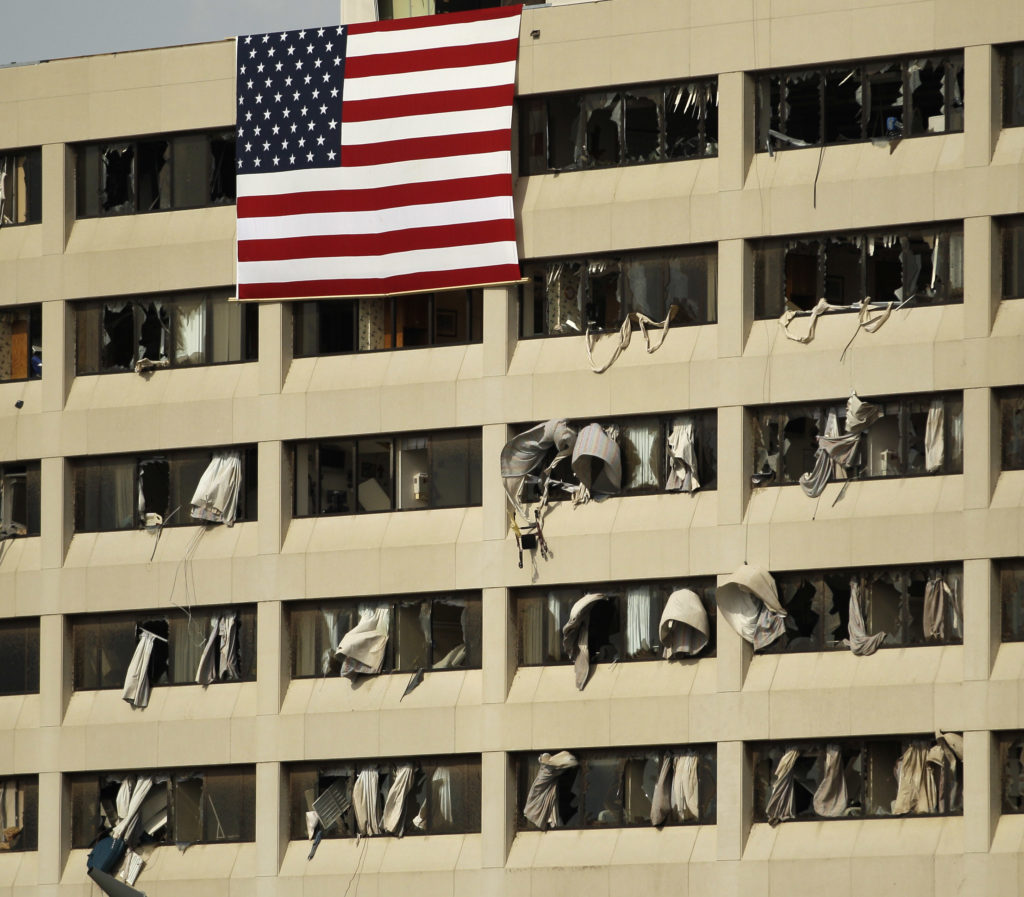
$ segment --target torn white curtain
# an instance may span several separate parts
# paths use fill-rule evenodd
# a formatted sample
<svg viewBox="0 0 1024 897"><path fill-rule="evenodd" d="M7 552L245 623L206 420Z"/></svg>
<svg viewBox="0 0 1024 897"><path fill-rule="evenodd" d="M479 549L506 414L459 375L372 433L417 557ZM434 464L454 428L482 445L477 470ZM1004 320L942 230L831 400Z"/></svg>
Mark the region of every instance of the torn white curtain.
<svg viewBox="0 0 1024 897"><path fill-rule="evenodd" d="M840 435L836 413L830 410L827 418L824 435L817 437L818 447L815 457L815 465L812 471L801 475L799 482L804 492L810 497L818 497L834 476L836 465L840 467L845 475L859 446L860 434L869 427L882 415L877 405L862 401L854 392L847 401L845 434Z"/></svg>
<svg viewBox="0 0 1024 897"><path fill-rule="evenodd" d="M358 773L353 788L352 800L355 816L357 832L362 835L381 835L379 797L379 774L375 768L364 768Z"/></svg>
<svg viewBox="0 0 1024 897"><path fill-rule="evenodd" d="M562 823L558 810L557 795L557 780L561 775L578 766L578 760L569 751L561 751L553 755L544 752L538 759L540 768L536 777L531 785L523 811L525 818L542 830L552 827L560 827Z"/></svg>
<svg viewBox="0 0 1024 897"><path fill-rule="evenodd" d="M342 639L336 653L344 658L342 663L341 674L351 678L357 675L374 675L380 672L384 659L390 624L390 609L386 607L371 608L361 610L360 621Z"/></svg>
<svg viewBox="0 0 1024 897"><path fill-rule="evenodd" d="M230 527L235 521L238 499L241 483L241 457L239 451L216 452L201 478L191 501L191 517L209 522L222 523Z"/></svg>
<svg viewBox="0 0 1024 897"><path fill-rule="evenodd" d="M211 620L211 630L204 647L195 676L195 682L207 686L216 679L227 680L240 680L239 659L238 621L237 612L230 611L223 614L213 616Z"/></svg>
<svg viewBox="0 0 1024 897"><path fill-rule="evenodd" d="M669 471L665 488L670 491L693 492L698 491L701 486L698 476L697 456L695 444L695 430L692 418L687 418L673 427L667 438L669 459Z"/></svg>
<svg viewBox="0 0 1024 897"><path fill-rule="evenodd" d="M723 615L734 630L757 649L766 647L783 634L785 610L780 603L775 582L769 573L761 567L744 564L716 589L716 601Z"/></svg>
<svg viewBox="0 0 1024 897"><path fill-rule="evenodd" d="M886 637L886 633L882 632L869 635L863 611L861 582L857 579L851 577L850 588L850 595L848 611L848 641L851 652L857 656L867 656L876 652Z"/></svg>
<svg viewBox="0 0 1024 897"><path fill-rule="evenodd" d="M792 748L786 751L778 762L774 773L771 791L767 801L765 809L767 820L773 826L784 820L795 818L794 791L794 767L799 755L799 750Z"/></svg>
<svg viewBox="0 0 1024 897"><path fill-rule="evenodd" d="M417 815L413 821L413 826L422 831L427 831L429 822L437 822L439 819L450 825L454 820L451 780L451 768L446 766L438 766L431 777L429 785L429 795L421 804Z"/></svg>
<svg viewBox="0 0 1024 897"><path fill-rule="evenodd" d="M514 506L521 511L520 496L528 475L540 466L549 448L555 446L557 450L556 456L542 473L545 478L559 461L571 456L576 439L576 432L563 420L551 419L512 438L503 448L500 457L500 468L506 491ZM547 485L546 481L542 489L546 495Z"/></svg>
<svg viewBox="0 0 1024 897"><path fill-rule="evenodd" d="M662 656L667 659L682 655L696 655L709 643L710 627L707 613L698 595L690 589L680 589L672 592L667 599L659 625L659 638L662 648Z"/></svg>
<svg viewBox="0 0 1024 897"><path fill-rule="evenodd" d="M931 578L926 582L924 595L923 616L923 633L926 641L943 641L946 637L946 607L952 598L952 591L947 583L940 578Z"/></svg>
<svg viewBox="0 0 1024 897"><path fill-rule="evenodd" d="M812 804L815 813L820 816L829 817L839 817L845 815L848 805L848 795L843 766L841 747L836 744L827 744L825 750L823 774L813 796Z"/></svg>
<svg viewBox="0 0 1024 897"><path fill-rule="evenodd" d="M821 315L831 312L844 312L850 310L850 306L832 304L822 297L811 310L805 311L788 302L785 310L779 318L779 323L788 339L805 344L811 342L814 338L818 320ZM888 319L893 307L893 303L873 303L866 297L860 304L855 334L862 329L870 333L876 332ZM808 329L802 334L795 333L792 324L796 318L810 316Z"/></svg>
<svg viewBox="0 0 1024 897"><path fill-rule="evenodd" d="M137 644L132 658L129 664L122 694L122 698L134 707L143 708L147 706L150 694L149 665L156 636L147 630L140 628Z"/></svg>
<svg viewBox="0 0 1024 897"><path fill-rule="evenodd" d="M617 440L618 433L615 427L604 428L595 422L581 428L572 451L572 469L581 486L572 502L586 501L588 496L609 495L617 494L621 489L622 470L620 449Z"/></svg>
<svg viewBox="0 0 1024 897"><path fill-rule="evenodd" d="M934 773L928 762L929 749L921 742L914 742L904 752L896 765L897 795L891 806L892 815L902 815L910 813L931 813L937 810L937 793Z"/></svg>
<svg viewBox="0 0 1024 897"><path fill-rule="evenodd" d="M154 783L154 778L150 776L140 776L134 779L130 776L123 781L119 790L116 802L119 820L110 833L112 838L116 840L121 839L128 843L131 843L140 818L140 810Z"/></svg>
<svg viewBox="0 0 1024 897"><path fill-rule="evenodd" d="M941 470L944 460L944 442L943 438L944 424L944 401L941 397L931 401L926 421L925 440L925 466L927 472L934 473Z"/></svg>
<svg viewBox="0 0 1024 897"><path fill-rule="evenodd" d="M600 365L593 358L593 348L597 338L588 325L585 335L585 344L588 360L594 372L600 374L609 369L631 342L633 320L638 325L645 343L647 353L652 354L660 348L664 341L670 324L678 310L678 305L672 304L664 320L659 323L641 312L632 312L626 315L618 331L618 342L608 360ZM658 329L659 333L657 340L653 342L647 328L649 327Z"/></svg>
<svg viewBox="0 0 1024 897"><path fill-rule="evenodd" d="M563 627L563 649L568 657L574 661L576 686L579 691L583 689L589 676L590 667L589 654L589 618L593 605L607 598L603 593L590 593L575 602L570 612L569 619Z"/></svg>
<svg viewBox="0 0 1024 897"><path fill-rule="evenodd" d="M386 798L381 822L381 826L384 831L398 836L402 836L406 801L413 783L414 770L412 764L402 764L397 769Z"/></svg>
<svg viewBox="0 0 1024 897"><path fill-rule="evenodd" d="M659 774L651 804L651 823L655 826L664 825L674 810L679 821L697 819L699 814L699 784L698 769L699 759L696 753L691 751L680 755L666 754L662 759Z"/></svg>

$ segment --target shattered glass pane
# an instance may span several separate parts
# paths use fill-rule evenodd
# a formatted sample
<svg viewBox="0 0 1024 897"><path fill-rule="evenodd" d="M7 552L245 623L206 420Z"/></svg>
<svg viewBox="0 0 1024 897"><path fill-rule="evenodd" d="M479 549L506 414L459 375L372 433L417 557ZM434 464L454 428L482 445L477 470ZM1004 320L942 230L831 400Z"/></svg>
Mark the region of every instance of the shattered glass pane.
<svg viewBox="0 0 1024 897"><path fill-rule="evenodd" d="M817 145L822 139L821 109L823 82L822 75L815 71L788 73L785 82L785 98L782 117L784 123L781 130L788 136L812 145Z"/></svg>
<svg viewBox="0 0 1024 897"><path fill-rule="evenodd" d="M120 214L134 211L134 183L135 179L134 154L134 147L130 145L108 146L102 150L101 159L102 168L101 179L102 186L100 203L103 214Z"/></svg>
<svg viewBox="0 0 1024 897"><path fill-rule="evenodd" d="M595 93L583 95L581 103L584 117L585 149L582 162L588 167L605 167L619 164L621 160L620 134L623 121L623 101L621 95L614 93Z"/></svg>
<svg viewBox="0 0 1024 897"><path fill-rule="evenodd" d="M825 83L825 142L830 144L861 139L863 126L862 103L862 91L860 69L856 67L836 70L827 70L824 75Z"/></svg>
<svg viewBox="0 0 1024 897"><path fill-rule="evenodd" d="M786 300L804 310L811 310L821 296L821 282L819 278L819 269L821 265L821 246L817 240L794 242L788 245L785 258L785 292Z"/></svg>
<svg viewBox="0 0 1024 897"><path fill-rule="evenodd" d="M662 90L651 89L645 91L626 94L624 98L624 111L625 161L631 163L655 161L664 155L661 143L662 123Z"/></svg>
<svg viewBox="0 0 1024 897"><path fill-rule="evenodd" d="M868 138L883 138L890 139L903 136L904 131L903 118L903 82L902 67L896 63L887 63L879 65L865 67L865 78L868 108L867 133Z"/></svg>
<svg viewBox="0 0 1024 897"><path fill-rule="evenodd" d="M1002 96L1003 118L1002 123L1004 127L1015 127L1024 125L1024 44L1002 49Z"/></svg>

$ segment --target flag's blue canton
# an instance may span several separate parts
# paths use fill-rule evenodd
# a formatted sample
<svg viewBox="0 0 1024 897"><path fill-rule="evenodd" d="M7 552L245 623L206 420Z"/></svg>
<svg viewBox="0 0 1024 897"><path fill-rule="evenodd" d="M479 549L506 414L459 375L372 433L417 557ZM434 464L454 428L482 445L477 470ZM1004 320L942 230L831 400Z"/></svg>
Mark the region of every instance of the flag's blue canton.
<svg viewBox="0 0 1024 897"><path fill-rule="evenodd" d="M337 167L340 163L341 117L346 34L343 26L242 36L237 39L237 167L239 175L310 168Z"/></svg>

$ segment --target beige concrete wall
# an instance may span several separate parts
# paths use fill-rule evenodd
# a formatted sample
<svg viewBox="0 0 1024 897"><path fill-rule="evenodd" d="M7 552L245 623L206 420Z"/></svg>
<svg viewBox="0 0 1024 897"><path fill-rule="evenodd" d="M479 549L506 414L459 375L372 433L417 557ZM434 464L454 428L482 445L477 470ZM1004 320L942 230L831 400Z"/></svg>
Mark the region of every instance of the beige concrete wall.
<svg viewBox="0 0 1024 897"><path fill-rule="evenodd" d="M1024 644L1000 644L994 559L1024 555L1024 472L999 473L993 387L1024 383L1024 303L999 302L993 216L1024 211L1024 129L1000 130L995 43L1024 39L1024 7L1012 2L780 0L600 0L525 11L517 88L524 94L718 74L721 86L719 159L518 179L516 200L524 258L701 242L719 248L719 324L673 330L659 352L646 356L638 339L604 376L589 372L581 338L517 341L514 293L488 290L483 345L291 360L289 307L271 302L260 309L260 363L75 378L70 302L92 296L229 285L233 279L234 212L218 208L74 221L72 142L233 124L233 45L227 42L0 69L0 143L44 146L44 223L0 230L0 305L42 301L47 362L42 383L0 384L0 460L42 459L43 535L15 542L0 563L0 616L42 617L41 693L0 698L0 775L40 773L40 851L0 857L0 894L89 895L84 852L68 850L65 772L154 766L259 763L257 843L157 850L139 883L151 895L242 894L617 894L1007 894L1020 892L1024 817L1000 816L991 732L1024 728ZM599 665L582 695L565 667L516 669L509 589L525 585L727 574L745 558L775 570L964 561L966 630L963 646L896 649L859 659L845 653L757 656L721 621L716 657L684 663ZM189 561L197 605L258 604L259 675L257 683L155 689L149 709L134 713L115 691L71 693L66 616L86 611L167 610L183 600L180 570L194 529L167 529L156 549L146 532L72 534L66 457L241 442L259 444L260 520L208 532ZM719 422L719 489L713 493L625 498L551 512L544 528L554 557L521 570L506 525L496 456L511 422L716 408ZM753 321L749 240L763 236L963 219L966 293L964 305L900 311L876 334L861 333L840 361L855 324L848 314L824 318L810 346L787 341L775 322ZM747 406L846 396L853 387L863 396L963 389L965 448L963 475L854 484L833 508L834 486L817 506L796 487L749 489ZM769 826L751 822L748 740L929 732L937 728L965 732L969 750L963 818L847 821ZM752 70L966 47L966 132L903 141L894 153L867 143L769 155L752 152ZM719 824L700 828L514 833L509 753L551 748L684 743L719 744ZM282 844L282 780L290 761L448 753L482 754L484 811L480 835L324 843L311 863L304 843ZM483 588L484 669L432 674L404 701L405 676L385 676L354 689L347 680L288 682L286 605L299 599ZM483 428L485 500L480 508L291 521L286 443L293 439L466 426Z"/></svg>

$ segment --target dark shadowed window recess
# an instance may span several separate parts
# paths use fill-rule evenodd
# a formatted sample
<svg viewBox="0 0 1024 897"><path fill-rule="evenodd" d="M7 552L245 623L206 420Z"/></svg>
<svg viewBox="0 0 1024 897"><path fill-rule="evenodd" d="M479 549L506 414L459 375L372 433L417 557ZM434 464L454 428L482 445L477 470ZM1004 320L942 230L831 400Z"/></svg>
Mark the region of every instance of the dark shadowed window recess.
<svg viewBox="0 0 1024 897"><path fill-rule="evenodd" d="M514 755L517 793L517 823L519 830L645 827L668 825L711 825L716 823L717 796L716 777L716 751L714 745L673 745L605 750L571 750L571 756L576 762L555 778L547 787L553 788L552 811L537 824L529 798L541 770L541 759L549 754L523 753ZM664 812L651 817L660 780L663 782ZM666 770L672 770L679 781L673 782Z"/></svg>
<svg viewBox="0 0 1024 897"><path fill-rule="evenodd" d="M36 851L38 846L38 780L36 776L12 777L0 778L0 851Z"/></svg>
<svg viewBox="0 0 1024 897"><path fill-rule="evenodd" d="M4 658L0 666L0 695L21 694L33 694L39 691L39 665L40 629L38 617L32 618L17 618L0 622L0 657Z"/></svg>
<svg viewBox="0 0 1024 897"><path fill-rule="evenodd" d="M1024 216L1018 216L998 219L998 226L1000 235L1001 265L1001 298L1005 299L1024 298Z"/></svg>
<svg viewBox="0 0 1024 897"><path fill-rule="evenodd" d="M255 771L253 766L199 768L195 770L142 770L134 772L80 773L69 775L71 802L71 847L90 848L98 838L110 833L120 823L130 847L176 844L181 848L195 843L246 842L255 839ZM128 813L132 808L128 802L137 788L142 803L135 816L121 817L118 808Z"/></svg>
<svg viewBox="0 0 1024 897"><path fill-rule="evenodd" d="M40 461L25 461L23 462L7 462L0 465L0 540L20 536L38 536L40 532Z"/></svg>
<svg viewBox="0 0 1024 897"><path fill-rule="evenodd" d="M422 15L470 11L516 5L520 0L411 0L378 0L378 12L380 20L399 19L415 15Z"/></svg>
<svg viewBox="0 0 1024 897"><path fill-rule="evenodd" d="M0 150L0 229L14 225L39 223L41 219L41 147L11 150Z"/></svg>
<svg viewBox="0 0 1024 897"><path fill-rule="evenodd" d="M296 443L293 448L293 513L297 517L399 510L476 506L481 503L481 435L479 430L453 430L395 436L387 435L313 441Z"/></svg>
<svg viewBox="0 0 1024 897"><path fill-rule="evenodd" d="M941 733L942 737L934 735L908 735L827 741L762 742L752 745L754 821L776 825L783 821L904 816L962 815L963 761L962 737L956 733Z"/></svg>
<svg viewBox="0 0 1024 897"><path fill-rule="evenodd" d="M1001 470L1024 470L1024 386L995 390L999 408L1000 428Z"/></svg>
<svg viewBox="0 0 1024 897"><path fill-rule="evenodd" d="M42 313L40 304L25 304L23 305L0 308L0 382L36 379L42 375Z"/></svg>
<svg viewBox="0 0 1024 897"><path fill-rule="evenodd" d="M394 297L373 297L354 299L332 299L293 303L293 349L295 357L303 357L404 348L474 343L482 341L483 292L481 288Z"/></svg>
<svg viewBox="0 0 1024 897"><path fill-rule="evenodd" d="M235 201L235 136L233 130L162 135L121 141L81 144L75 147L76 163L76 217L81 218L230 204Z"/></svg>
<svg viewBox="0 0 1024 897"><path fill-rule="evenodd" d="M715 656L715 582L708 579L620 582L540 589L534 588L516 590L515 597L518 661L521 666L566 665L573 663L564 649L562 633L574 604L586 594L599 593L608 596L593 605L589 617L588 643L591 663L654 660L664 657L659 628L667 597L674 591L688 589L696 593L707 615L709 634L708 644L696 655L701 658Z"/></svg>
<svg viewBox="0 0 1024 897"><path fill-rule="evenodd" d="M519 98L520 173L524 175L629 165L716 156L718 148L718 99L717 78L694 81L631 86L612 90L566 93Z"/></svg>
<svg viewBox="0 0 1024 897"><path fill-rule="evenodd" d="M1001 69L1002 105L1002 127L1015 127L1024 126L1024 44L1014 44L999 48Z"/></svg>
<svg viewBox="0 0 1024 897"><path fill-rule="evenodd" d="M753 242L755 313L758 319L777 318L790 306L809 311L823 298L832 305L845 305L855 309L865 300L898 304L934 305L963 302L963 223L940 223L909 228L767 239Z"/></svg>
<svg viewBox="0 0 1024 897"><path fill-rule="evenodd" d="M1016 814L1024 813L1024 731L998 733L997 737L1001 792L1001 813Z"/></svg>
<svg viewBox="0 0 1024 897"><path fill-rule="evenodd" d="M197 487L213 456L215 450L197 449L133 455L100 456L74 459L72 463L75 532L88 532L131 529L146 525L148 515L158 514L163 526L196 525L200 522L191 516L191 502ZM256 520L257 452L255 446L237 447L241 453L242 481L238 496L237 521Z"/></svg>
<svg viewBox="0 0 1024 897"><path fill-rule="evenodd" d="M258 353L258 305L229 301L234 290L223 289L165 294L153 294L77 302L73 305L75 317L76 374L121 373L149 367L185 367L257 360Z"/></svg>
<svg viewBox="0 0 1024 897"><path fill-rule="evenodd" d="M886 140L963 130L963 52L926 57L880 60L789 71L764 72L756 76L757 148L759 152L878 139Z"/></svg>
<svg viewBox="0 0 1024 897"><path fill-rule="evenodd" d="M713 245L624 253L615 255L523 262L523 276L529 280L520 290L520 335L525 338L535 336L578 335L587 331L617 331L628 314L641 313L656 321L662 321L675 305L677 310L669 326L714 323L717 317L717 248Z"/></svg>
<svg viewBox="0 0 1024 897"><path fill-rule="evenodd" d="M1017 641L1024 641L1024 559L1016 558L996 561L999 579L1000 600L1002 611L1002 640L1006 642Z"/></svg>
<svg viewBox="0 0 1024 897"><path fill-rule="evenodd" d="M337 652L341 641L369 612L383 611L387 622L387 644L380 672L389 673L459 669L479 669L481 665L481 640L482 608L480 592L459 592L441 595L327 601L300 605L289 610L291 674L294 679L340 674L343 657Z"/></svg>

